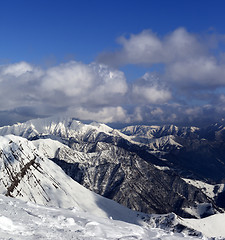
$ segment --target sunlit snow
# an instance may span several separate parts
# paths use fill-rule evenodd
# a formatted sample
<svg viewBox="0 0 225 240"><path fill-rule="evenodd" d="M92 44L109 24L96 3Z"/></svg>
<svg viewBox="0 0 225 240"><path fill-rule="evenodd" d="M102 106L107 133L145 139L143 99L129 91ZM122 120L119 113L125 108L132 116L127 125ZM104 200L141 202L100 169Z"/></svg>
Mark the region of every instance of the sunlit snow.
<svg viewBox="0 0 225 240"><path fill-rule="evenodd" d="M185 237L181 234L175 233L169 233L157 228L151 228L151 229L128 223L114 220L110 218L102 218L75 208L70 209L54 208L34 204L29 202L25 202L0 195L0 239L9 240L22 240L26 239L33 240L39 239L66 240L78 239L93 240L115 239L126 240L132 240L136 239L143 240L147 239L158 240L160 239L165 240L196 239L198 238Z"/></svg>

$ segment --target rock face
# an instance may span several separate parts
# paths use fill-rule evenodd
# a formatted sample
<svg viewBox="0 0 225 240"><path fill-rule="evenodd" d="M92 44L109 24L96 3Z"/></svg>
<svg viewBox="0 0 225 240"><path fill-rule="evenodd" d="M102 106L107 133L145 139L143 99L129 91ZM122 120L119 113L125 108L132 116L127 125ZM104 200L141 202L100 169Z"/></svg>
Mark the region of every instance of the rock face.
<svg viewBox="0 0 225 240"><path fill-rule="evenodd" d="M102 124L93 123L88 125L75 120L71 118L41 119L19 124L9 127L0 128L0 134L2 135L10 133L25 137L33 141L36 146L43 154L56 163L70 176L75 180L87 188L101 195L114 200L132 209L149 213L163 213L174 212L182 216L194 216L188 209L195 209L199 203L210 203L217 209L214 200L205 195L200 189L195 187L182 179L180 174L181 166L170 161L167 154L171 154L172 150L176 152L183 148L182 144L177 142L177 137L186 137L193 138L199 130L194 128L189 131L186 128L185 133L174 126L157 132L155 130L150 133L142 132L140 136L133 131L131 136L125 135L126 131L119 131ZM140 143L143 138L144 133L146 142ZM168 160L162 159L162 156ZM158 137L154 137L155 133Z"/></svg>
<svg viewBox="0 0 225 240"><path fill-rule="evenodd" d="M209 202L210 200L198 189L188 184L172 171L164 171L157 169L154 165L149 162L146 162L135 153L131 153L121 148L115 146L111 146L107 143L98 143L98 144L102 150L94 153L87 153L82 156L78 153L69 148L61 149L58 151L53 161L62 167L66 173L87 188L105 197L115 200L115 201L132 209L148 213L163 213L174 212L183 216L189 216L183 209L193 206L195 202Z"/></svg>

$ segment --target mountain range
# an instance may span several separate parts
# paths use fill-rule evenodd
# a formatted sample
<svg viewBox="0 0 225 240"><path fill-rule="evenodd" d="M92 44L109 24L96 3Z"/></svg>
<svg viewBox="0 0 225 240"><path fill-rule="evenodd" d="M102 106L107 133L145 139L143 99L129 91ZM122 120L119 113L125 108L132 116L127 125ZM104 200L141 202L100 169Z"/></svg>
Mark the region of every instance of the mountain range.
<svg viewBox="0 0 225 240"><path fill-rule="evenodd" d="M103 217L116 219L134 224L162 227L159 223L168 221L167 228L190 232L194 229L193 224L176 220L186 218L203 218L211 215L222 216L225 208L225 194L224 189L225 177L224 173L225 163L224 151L225 127L221 124L215 124L203 129L195 127L159 126L129 126L123 129L114 129L104 124L96 123L85 124L72 118L62 117L39 119L0 128L0 156L1 162L0 193L7 196L48 206L64 208L76 208ZM153 214L166 214L156 218ZM194 230L194 234L199 234Z"/></svg>

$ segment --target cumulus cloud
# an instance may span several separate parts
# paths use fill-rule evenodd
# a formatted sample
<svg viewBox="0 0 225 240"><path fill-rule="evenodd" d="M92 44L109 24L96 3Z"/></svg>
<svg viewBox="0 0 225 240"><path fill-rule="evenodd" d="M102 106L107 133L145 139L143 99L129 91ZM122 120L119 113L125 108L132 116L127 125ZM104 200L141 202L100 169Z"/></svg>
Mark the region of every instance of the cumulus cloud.
<svg viewBox="0 0 225 240"><path fill-rule="evenodd" d="M79 62L75 62L71 62L54 67L47 70L45 75L43 78L41 86L46 93L52 95L61 93L64 97L70 101L77 102L84 104L93 105L91 104L107 105L113 100L115 101L123 96L127 91L127 84L125 76L123 72L116 70L110 69L104 65L99 65L94 63L87 65Z"/></svg>
<svg viewBox="0 0 225 240"><path fill-rule="evenodd" d="M224 57L224 53L221 52L219 57L213 53L218 51L219 42L225 43L225 37L222 35L211 34L202 36L190 33L185 28L179 28L161 38L150 30L146 30L136 35L132 34L127 38L123 37L119 38L119 42L122 46L121 50L115 52L105 53L101 54L98 58L98 61L105 62L110 65L117 66L131 64L135 64L147 66L152 66L155 64L163 64L165 69L164 78L168 81L178 84L182 87L187 86L194 89L196 87L195 84L200 87L205 88L225 86L225 80L224 76L225 72L225 68Z"/></svg>
<svg viewBox="0 0 225 240"><path fill-rule="evenodd" d="M225 94L207 93L202 93L202 101L209 104L202 106L191 106L185 102L181 103L179 99L181 93L178 90L174 91L178 87L172 85L161 75L154 73L148 72L134 82L128 82L123 72L104 65L95 63L87 64L73 61L45 69L23 62L0 66L0 92L1 96L0 109L0 113L2 124L25 120L30 118L41 117L57 114L70 114L82 120L91 120L108 123L117 122L129 124L136 123L176 123L188 121L192 122L198 119L202 119L206 116L222 116L225 112L224 104ZM199 94L196 94L195 99L200 98Z"/></svg>
<svg viewBox="0 0 225 240"><path fill-rule="evenodd" d="M9 110L13 108L17 108L23 106L32 106L33 102L37 100L36 87L43 73L43 71L37 67L36 67L24 62L2 66L0 68L0 96L1 94L0 110Z"/></svg>
<svg viewBox="0 0 225 240"><path fill-rule="evenodd" d="M145 30L138 34L132 34L127 37L120 37L118 41L121 47L118 51L100 54L96 62L88 64L73 61L46 68L39 67L26 62L20 62L0 66L0 114L2 121L11 123L17 121L26 120L33 117L42 117L57 114L69 114L82 120L93 120L108 123L116 122L129 123L152 123L156 124L167 123L195 123L224 117L225 111L225 53L219 47L225 43L224 35L210 34L201 35L191 33L183 28L178 28L164 36L160 36L150 30ZM146 73L133 81L126 79L125 73L121 71L119 67L127 64L140 65L146 69ZM162 66L158 73L151 71L156 64Z"/></svg>
<svg viewBox="0 0 225 240"><path fill-rule="evenodd" d="M152 110L151 113L151 115L156 116L162 115L163 114L163 110L159 107L157 107L157 108Z"/></svg>
<svg viewBox="0 0 225 240"><path fill-rule="evenodd" d="M33 69L31 65L25 62L19 62L21 63L17 63L3 67L2 68L2 75L7 75L11 76L18 77L28 72L31 72Z"/></svg>
<svg viewBox="0 0 225 240"><path fill-rule="evenodd" d="M33 112L32 115L46 115L65 111L72 107L76 107L79 115L85 117L85 109L91 109L101 106L102 110L93 114L94 118L99 115L98 120L102 118L105 122L107 118L106 115L108 114L108 121L113 121L113 115L115 119L122 121L123 109L119 105L127 91L127 82L124 73L118 70L112 69L104 65L95 63L87 64L72 61L67 63L46 69L42 69L25 62L22 62L0 66L0 92L1 96L0 111L18 111L24 114L24 109L28 110L25 115L29 115L29 112Z"/></svg>
<svg viewBox="0 0 225 240"><path fill-rule="evenodd" d="M135 97L143 102L143 98L146 102L144 103L152 103L152 104L164 102L170 99L171 98L171 94L168 91L159 89L158 88L154 86L152 87L138 86L134 85L133 90L133 92L132 92Z"/></svg>
<svg viewBox="0 0 225 240"><path fill-rule="evenodd" d="M132 86L131 94L132 98L135 103L150 104L156 104L168 102L172 97L171 93L163 83L161 83L159 78L154 74L146 73L145 75L133 83Z"/></svg>
<svg viewBox="0 0 225 240"><path fill-rule="evenodd" d="M168 66L166 74L168 78L172 79L175 82L181 86L186 86L188 87L205 89L209 88L217 88L225 85L225 64L218 64L217 60L213 57L201 57L194 59L190 59L186 61L176 62Z"/></svg>
<svg viewBox="0 0 225 240"><path fill-rule="evenodd" d="M142 106L150 104L161 104L170 100L172 96L166 85L161 82L157 75L147 73L135 82L131 83L128 82L123 72L109 67L105 65L95 63L87 64L73 61L45 69L23 62L5 65L0 66L0 92L1 96L0 109L0 114L4 120L4 114L9 116L10 120L9 123L13 122L13 118L17 121L26 120L34 117L68 113L80 119L87 120L93 120L107 123L112 122L121 122L126 123L139 122L146 118L143 115Z"/></svg>
<svg viewBox="0 0 225 240"><path fill-rule="evenodd" d="M69 111L71 116L72 115L77 115L75 116L79 119L85 120L89 120L106 123L118 122L123 123L129 123L131 119L129 117L127 114L126 110L120 106L116 106L118 107L107 107L91 109L87 109L82 107L72 108Z"/></svg>
<svg viewBox="0 0 225 240"><path fill-rule="evenodd" d="M145 30L140 33L135 35L131 33L130 38L120 37L118 41L121 46L122 44L122 50L110 53L106 52L101 54L98 59L101 62L106 62L111 65L138 64L145 64L149 65L159 63L166 63L173 62L179 60L185 59L202 54L206 51L204 46L202 46L195 35L189 33L183 28L179 28L162 38L158 36L150 30Z"/></svg>

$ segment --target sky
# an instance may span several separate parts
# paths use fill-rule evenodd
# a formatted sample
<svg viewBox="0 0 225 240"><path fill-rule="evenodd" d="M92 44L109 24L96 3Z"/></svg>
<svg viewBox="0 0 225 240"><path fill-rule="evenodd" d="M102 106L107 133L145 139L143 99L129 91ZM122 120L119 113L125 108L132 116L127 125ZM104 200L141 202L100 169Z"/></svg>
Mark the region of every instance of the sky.
<svg viewBox="0 0 225 240"><path fill-rule="evenodd" d="M224 13L225 1L194 0L128 0L63 0L0 0L0 126L39 117L46 117L54 115L71 115L79 120L103 122L107 124L117 126L137 124L151 124L202 125L222 120L225 115L225 18Z"/></svg>

